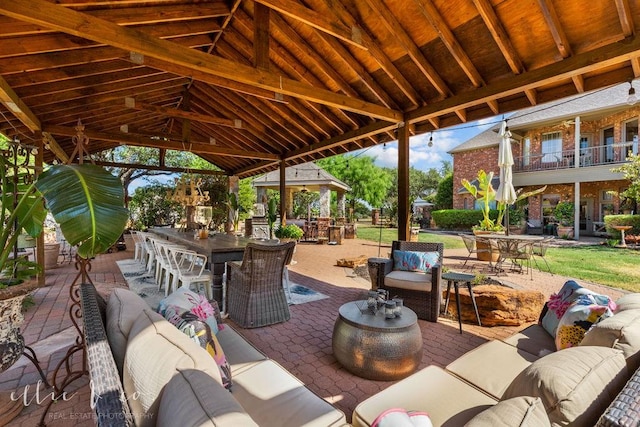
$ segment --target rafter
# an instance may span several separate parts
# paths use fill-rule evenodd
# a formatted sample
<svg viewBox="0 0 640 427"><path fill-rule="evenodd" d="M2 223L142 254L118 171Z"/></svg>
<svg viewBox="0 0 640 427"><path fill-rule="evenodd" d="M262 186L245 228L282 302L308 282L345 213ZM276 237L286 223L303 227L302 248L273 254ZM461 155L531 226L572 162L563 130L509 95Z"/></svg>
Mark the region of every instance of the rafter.
<svg viewBox="0 0 640 427"><path fill-rule="evenodd" d="M261 4L255 4L254 11L254 44L254 56L253 54L254 67L267 71L269 70L269 47L270 25L271 21L270 14L270 9Z"/></svg>
<svg viewBox="0 0 640 427"><path fill-rule="evenodd" d="M114 142L118 144L185 151L189 151L198 154L207 154L221 156L227 156L256 159L277 160L281 157L276 154L256 152L246 150L232 149L214 146L209 143L192 141L188 144L167 140L163 140L162 137L156 138L143 135L139 135L120 133L100 132L89 130L85 130L85 134L90 138L94 140L100 140ZM55 126L48 126L43 130L51 134L71 137L76 136L77 132L73 127Z"/></svg>
<svg viewBox="0 0 640 427"><path fill-rule="evenodd" d="M423 74L440 94L444 97L451 95L452 92L442 78L420 50L413 40L405 30L386 5L380 0L366 0L370 7L380 15L380 20L387 28L390 32L396 36L398 41L402 44L410 57Z"/></svg>
<svg viewBox="0 0 640 427"><path fill-rule="evenodd" d="M474 86L479 87L484 84L484 80L469 57L460 44L451 30L446 24L444 19L431 0L415 0L421 11L436 31L439 37L462 69L468 77Z"/></svg>
<svg viewBox="0 0 640 427"><path fill-rule="evenodd" d="M69 162L69 157L66 152L62 149L54 137L50 133L46 132L42 132L43 145L45 149L49 149L53 154L65 164Z"/></svg>
<svg viewBox="0 0 640 427"><path fill-rule="evenodd" d="M0 76L0 100L9 110L19 120L33 132L40 130L41 126L40 120L36 116L10 86L5 79Z"/></svg>
<svg viewBox="0 0 640 427"><path fill-rule="evenodd" d="M632 16L630 6L628 0L615 0L615 2L623 32L625 37L635 34L635 30Z"/></svg>
<svg viewBox="0 0 640 427"><path fill-rule="evenodd" d="M352 27L350 28L343 24L329 19L324 15L303 6L299 2L288 0L255 0L256 3L262 4L282 14L306 24L324 33L328 34L359 48L368 49L362 42L362 30L358 27Z"/></svg>
<svg viewBox="0 0 640 427"><path fill-rule="evenodd" d="M559 19L551 0L538 0L538 2L548 27L559 51L563 58L567 58L573 54L567 37L561 26Z"/></svg>
<svg viewBox="0 0 640 427"><path fill-rule="evenodd" d="M592 71L621 63L635 58L640 47L640 37L635 35L620 42L570 57L560 62L555 63L496 82L469 92L462 93L417 109L406 114L407 120L414 122L445 114L452 113L461 108L469 108L492 99L507 97L524 91L533 90L540 86L559 82L581 74L586 74Z"/></svg>
<svg viewBox="0 0 640 427"><path fill-rule="evenodd" d="M178 173L183 173L207 175L227 175L224 171L211 170L205 169L196 169L176 167L170 167L163 164L159 166L150 165L135 163L123 163L117 162L97 161L97 160L93 162L98 166L114 167L130 169L136 169L151 170L164 171Z"/></svg>
<svg viewBox="0 0 640 427"><path fill-rule="evenodd" d="M489 0L473 0L474 3L479 13L486 25L504 57L512 70L515 74L519 74L524 71L524 66L518 54L513 46L509 37L497 16L495 11Z"/></svg>
<svg viewBox="0 0 640 427"><path fill-rule="evenodd" d="M168 117L188 119L205 123L214 124L222 126L232 127L238 129L242 129L242 120L238 119L231 119L214 117L187 111L163 107L138 101L131 97L125 97L125 107L137 110L154 112Z"/></svg>
<svg viewBox="0 0 640 427"><path fill-rule="evenodd" d="M584 79L582 75L574 75L576 76L572 76L572 80L575 86L578 93L583 93L585 90L584 83Z"/></svg>
<svg viewBox="0 0 640 427"><path fill-rule="evenodd" d="M154 37L135 29L121 27L115 24L41 0L0 0L0 13L18 19L44 26L52 29L148 56L178 65L190 70L195 70L251 85L361 114L395 122L402 121L402 113L374 104L303 84L271 73L267 73L198 51L181 47L174 43Z"/></svg>

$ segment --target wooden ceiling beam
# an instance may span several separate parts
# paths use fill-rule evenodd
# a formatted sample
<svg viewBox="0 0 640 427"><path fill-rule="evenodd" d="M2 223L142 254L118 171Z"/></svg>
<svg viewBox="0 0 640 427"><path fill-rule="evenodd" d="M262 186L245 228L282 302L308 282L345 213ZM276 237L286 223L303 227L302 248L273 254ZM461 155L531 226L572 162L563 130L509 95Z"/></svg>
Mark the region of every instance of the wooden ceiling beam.
<svg viewBox="0 0 640 427"><path fill-rule="evenodd" d="M279 160L280 156L276 154L235 149L231 149L214 146L206 142L200 142L192 141L187 144L180 142L170 141L164 141L160 138L155 138L143 135L138 135L115 132L99 132L85 129L85 134L92 139L113 142L124 145L140 146L192 152L196 154L202 153L223 156L229 156L254 159L269 160ZM54 135L58 135L71 137L76 136L77 132L73 127L55 126L48 126L43 130Z"/></svg>
<svg viewBox="0 0 640 427"><path fill-rule="evenodd" d="M537 0L550 32L559 51L563 58L569 58L572 54L572 50L567 37L561 26L559 19L551 0Z"/></svg>
<svg viewBox="0 0 640 427"><path fill-rule="evenodd" d="M631 58L631 63L633 71L634 78L636 78L640 77L640 57L633 57L635 58Z"/></svg>
<svg viewBox="0 0 640 427"><path fill-rule="evenodd" d="M66 152L62 149L54 137L50 133L46 132L41 132L43 143L44 148L51 151L61 162L65 164L69 162L69 157Z"/></svg>
<svg viewBox="0 0 640 427"><path fill-rule="evenodd" d="M414 0L419 7L422 13L427 19L451 54L475 87L479 87L485 84L484 80L467 54L460 44L442 16L431 0Z"/></svg>
<svg viewBox="0 0 640 427"><path fill-rule="evenodd" d="M356 26L349 27L339 22L329 19L324 15L313 10L303 6L298 2L290 0L255 0L255 2L266 6L280 13L310 26L321 32L325 33L361 49L367 49L362 40L362 29Z"/></svg>
<svg viewBox="0 0 640 427"><path fill-rule="evenodd" d="M574 75L576 76L572 76L572 80L575 86L578 93L584 93L585 89L584 84L584 79L582 75Z"/></svg>
<svg viewBox="0 0 640 427"><path fill-rule="evenodd" d="M171 167L164 165L159 166L134 163L124 163L116 162L98 161L97 160L93 162L98 166L114 167L132 169L140 169L147 170L164 171L178 173L200 174L205 175L227 175L224 171L201 169L196 169L176 167Z"/></svg>
<svg viewBox="0 0 640 427"><path fill-rule="evenodd" d="M489 100L488 99L487 104L491 110L495 115L499 114L499 105L497 100Z"/></svg>
<svg viewBox="0 0 640 427"><path fill-rule="evenodd" d="M628 0L615 0L616 7L617 9L620 22L624 36L627 37L635 34L635 28L631 11L630 6Z"/></svg>
<svg viewBox="0 0 640 427"><path fill-rule="evenodd" d="M386 5L380 0L366 0L370 7L380 16L380 20L397 39L397 40L404 48L409 56L425 77L442 97L446 97L452 94L451 90L422 52Z"/></svg>
<svg viewBox="0 0 640 427"><path fill-rule="evenodd" d="M5 79L0 76L0 100L10 112L28 128L33 132L37 131L41 129L41 125L40 121L24 102L9 85Z"/></svg>
<svg viewBox="0 0 640 427"><path fill-rule="evenodd" d="M271 20L269 8L261 4L254 4L254 29L253 33L254 37L253 43L254 49L253 62L254 60L253 66L268 72L270 63L269 58L269 50L270 26Z"/></svg>
<svg viewBox="0 0 640 427"><path fill-rule="evenodd" d="M376 61L380 66L384 72L388 75L414 106L420 105L420 96L411 84L397 68L364 27L361 32L363 44L367 47L369 53ZM332 11L337 16L337 20L343 22L352 27L360 27L356 20L340 1L335 1L323 0L327 5L328 9Z"/></svg>
<svg viewBox="0 0 640 427"><path fill-rule="evenodd" d="M195 50L184 48L174 43L151 36L142 31L124 27L41 0L0 0L0 13L21 20L44 26L62 32L141 54L205 73L219 76L265 89L273 90L277 92L384 120L398 122L402 120L402 113L379 105L366 102L323 89L313 87L273 74L264 72Z"/></svg>
<svg viewBox="0 0 640 427"><path fill-rule="evenodd" d="M196 113L154 105L138 101L134 98L130 97L125 97L125 107L137 110L154 112L169 117L187 119L212 124L240 129L242 128L242 120L238 119L230 119L218 117L214 117Z"/></svg>
<svg viewBox="0 0 640 427"><path fill-rule="evenodd" d="M513 73L518 74L524 72L524 66L520 57L512 44L508 35L496 14L494 8L489 0L473 0L475 6L490 32L497 45L510 67Z"/></svg>
<svg viewBox="0 0 640 427"><path fill-rule="evenodd" d="M529 89L525 89L524 94L525 92L525 94L532 106L537 105L537 92L535 89L531 88Z"/></svg>

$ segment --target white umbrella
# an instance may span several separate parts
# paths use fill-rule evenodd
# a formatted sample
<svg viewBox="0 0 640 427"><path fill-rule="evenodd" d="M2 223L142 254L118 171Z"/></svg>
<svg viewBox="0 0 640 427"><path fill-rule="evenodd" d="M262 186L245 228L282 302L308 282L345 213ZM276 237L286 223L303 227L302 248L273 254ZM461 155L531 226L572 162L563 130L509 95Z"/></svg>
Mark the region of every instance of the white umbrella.
<svg viewBox="0 0 640 427"><path fill-rule="evenodd" d="M500 183L496 193L496 201L505 203L506 207L505 217L506 221L506 233L508 236L509 230L509 205L513 204L518 199L512 183L512 167L514 163L510 140L511 134L508 128L506 120L502 122L498 157L498 165L500 168Z"/></svg>

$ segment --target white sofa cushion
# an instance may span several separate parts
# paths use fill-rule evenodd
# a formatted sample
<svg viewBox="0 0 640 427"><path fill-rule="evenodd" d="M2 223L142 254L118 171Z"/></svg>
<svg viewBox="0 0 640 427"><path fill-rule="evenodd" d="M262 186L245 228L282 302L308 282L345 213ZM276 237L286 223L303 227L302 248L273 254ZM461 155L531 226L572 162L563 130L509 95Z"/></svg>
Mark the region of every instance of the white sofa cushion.
<svg viewBox="0 0 640 427"><path fill-rule="evenodd" d="M615 311L616 313L631 309L640 309L640 293L632 293L623 296L619 298L616 302L617 307Z"/></svg>
<svg viewBox="0 0 640 427"><path fill-rule="evenodd" d="M550 426L550 422L541 399L527 396L523 396L505 400L486 410L475 416L465 427L545 427Z"/></svg>
<svg viewBox="0 0 640 427"><path fill-rule="evenodd" d="M211 426L222 427L257 427L257 425L235 399L232 394L211 377L202 371L196 370L179 370L167 384L164 389L159 407L157 427L173 427L177 425L184 427L194 426L203 427Z"/></svg>
<svg viewBox="0 0 640 427"><path fill-rule="evenodd" d="M220 345L223 349L227 360L231 368L232 376L235 376L249 367L259 362L267 359L267 357L253 346L228 324L225 324L224 328L220 330L216 336Z"/></svg>
<svg viewBox="0 0 640 427"><path fill-rule="evenodd" d="M475 388L439 367L431 365L375 394L358 405L353 412L352 423L354 427L370 427L379 414L390 408L403 408L408 410L423 411L428 413L434 426L462 426L476 415L497 403L495 399Z"/></svg>
<svg viewBox="0 0 640 427"><path fill-rule="evenodd" d="M206 351L168 322L162 316L147 308L138 317L131 328L125 356L123 374L123 385L137 426L152 426L156 424L160 399L165 385L180 371L193 369L200 370L209 375L222 385L219 369L214 361Z"/></svg>
<svg viewBox="0 0 640 427"><path fill-rule="evenodd" d="M399 288L402 289L420 291L430 291L432 286L432 275L428 273L395 270L384 276L384 283L385 287Z"/></svg>
<svg viewBox="0 0 640 427"><path fill-rule="evenodd" d="M123 365L127 343L131 329L135 321L143 310L150 308L148 304L137 294L127 289L121 288L115 288L110 295L107 303L106 316L107 321L105 327L110 347L121 378L123 373Z"/></svg>
<svg viewBox="0 0 640 427"><path fill-rule="evenodd" d="M540 397L547 411L552 426L593 426L624 385L628 377L627 367L621 351L603 347L594 347L580 346L562 350L539 359L523 371L512 383L503 395L503 399L524 396Z"/></svg>
<svg viewBox="0 0 640 427"><path fill-rule="evenodd" d="M555 340L541 325L534 324L511 336L502 340L502 341L539 357L542 357L556 351Z"/></svg>

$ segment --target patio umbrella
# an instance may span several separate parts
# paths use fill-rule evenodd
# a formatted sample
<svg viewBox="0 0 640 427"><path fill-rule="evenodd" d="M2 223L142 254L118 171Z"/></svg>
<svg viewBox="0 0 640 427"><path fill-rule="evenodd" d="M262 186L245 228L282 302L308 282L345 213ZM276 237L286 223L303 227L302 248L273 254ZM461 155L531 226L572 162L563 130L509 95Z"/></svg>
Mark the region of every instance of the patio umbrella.
<svg viewBox="0 0 640 427"><path fill-rule="evenodd" d="M517 198L515 190L512 183L512 167L514 163L513 158L510 139L511 133L508 128L506 120L502 122L498 157L498 165L500 168L500 183L496 193L496 201L505 203L506 207L505 215L506 225L506 234L509 235L509 206L515 202Z"/></svg>

